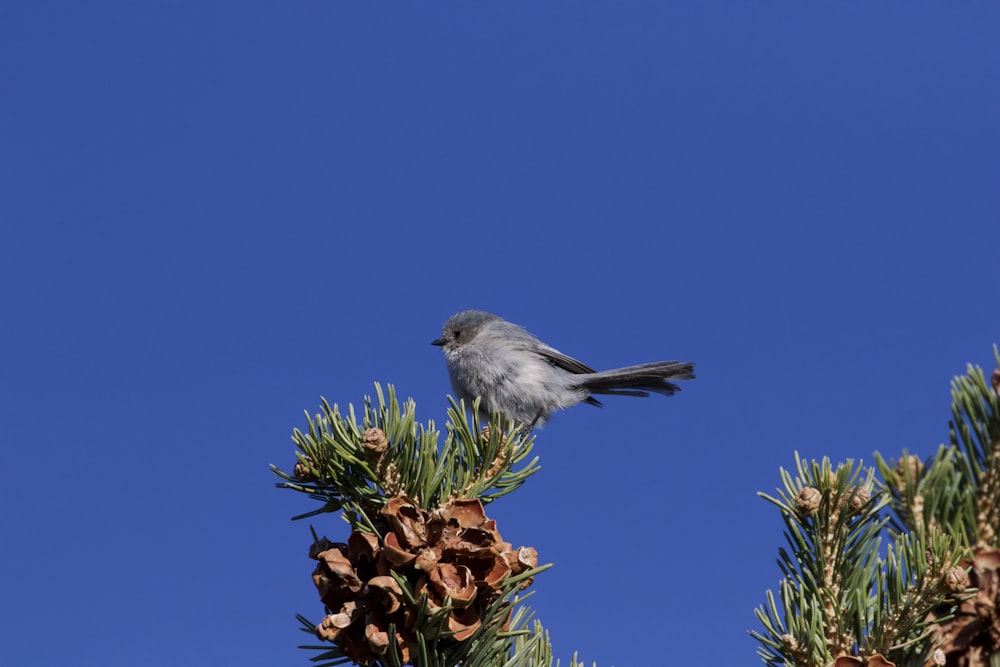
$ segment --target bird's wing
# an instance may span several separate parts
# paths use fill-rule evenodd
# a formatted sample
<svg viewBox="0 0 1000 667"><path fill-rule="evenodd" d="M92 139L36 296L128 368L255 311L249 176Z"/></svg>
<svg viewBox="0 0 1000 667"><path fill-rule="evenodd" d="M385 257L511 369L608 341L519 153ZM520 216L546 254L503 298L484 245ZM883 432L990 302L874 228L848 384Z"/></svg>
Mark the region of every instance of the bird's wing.
<svg viewBox="0 0 1000 667"><path fill-rule="evenodd" d="M563 354L557 350L544 345L540 345L534 350L539 354L556 366L575 374L586 374L595 373L596 371L579 361Z"/></svg>

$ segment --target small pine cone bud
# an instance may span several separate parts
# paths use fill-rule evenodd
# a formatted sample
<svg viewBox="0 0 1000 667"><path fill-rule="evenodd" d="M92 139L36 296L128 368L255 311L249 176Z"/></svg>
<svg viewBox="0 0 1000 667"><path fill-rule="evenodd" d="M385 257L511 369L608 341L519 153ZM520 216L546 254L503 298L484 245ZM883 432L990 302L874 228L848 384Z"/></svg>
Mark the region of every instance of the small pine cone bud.
<svg viewBox="0 0 1000 667"><path fill-rule="evenodd" d="M819 507L822 498L822 494L817 488L807 486L802 489L796 498L796 509L801 513L807 515L812 515Z"/></svg>
<svg viewBox="0 0 1000 667"><path fill-rule="evenodd" d="M304 461L302 460L297 461L293 469L293 477L300 482L310 482L314 481L318 478L312 471L309 465L313 461L308 457L304 457Z"/></svg>
<svg viewBox="0 0 1000 667"><path fill-rule="evenodd" d="M995 394L1000 395L1000 368L993 370L991 378L991 384Z"/></svg>
<svg viewBox="0 0 1000 667"><path fill-rule="evenodd" d="M942 580L943 588L948 592L955 593L959 593L965 590L969 587L970 581L968 574L964 568L958 567L953 567L946 572Z"/></svg>
<svg viewBox="0 0 1000 667"><path fill-rule="evenodd" d="M850 492L849 499L851 507L856 510L860 510L863 506L869 502L871 498L870 492L866 489L862 487L854 487Z"/></svg>
<svg viewBox="0 0 1000 667"><path fill-rule="evenodd" d="M388 449L388 442L383 430L376 428L368 428L362 435L361 444L367 455L377 459L382 457Z"/></svg>

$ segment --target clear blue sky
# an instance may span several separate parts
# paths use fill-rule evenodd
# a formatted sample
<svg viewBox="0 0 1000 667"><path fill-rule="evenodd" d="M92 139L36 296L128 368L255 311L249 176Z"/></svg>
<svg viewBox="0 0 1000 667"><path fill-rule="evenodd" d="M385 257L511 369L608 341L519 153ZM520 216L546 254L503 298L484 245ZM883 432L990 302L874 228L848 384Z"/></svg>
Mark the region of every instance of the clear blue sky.
<svg viewBox="0 0 1000 667"><path fill-rule="evenodd" d="M756 664L753 609L778 582L779 517L755 492L774 490L794 454L872 460L872 451L931 453L947 436L950 379L971 361L989 367L1000 332L997 285L1000 238L1000 4L919 3L521 2L487 3L7 2L0 5L0 439L0 664L14 666L306 665L294 614L322 615L310 575L308 524L287 519L311 508L305 498L275 489L267 464L292 465L291 432L321 400L357 404L378 380L417 400L419 418L443 422L449 389L441 351L429 345L447 316L464 308L485 308L520 323L562 351L600 368L672 358L697 361L699 378L673 399L608 399L603 410L582 406L556 416L538 437L543 469L524 490L490 507L506 539L533 546L556 567L538 579L533 603L564 662L576 651L601 665ZM320 533L344 535L341 521L315 521Z"/></svg>

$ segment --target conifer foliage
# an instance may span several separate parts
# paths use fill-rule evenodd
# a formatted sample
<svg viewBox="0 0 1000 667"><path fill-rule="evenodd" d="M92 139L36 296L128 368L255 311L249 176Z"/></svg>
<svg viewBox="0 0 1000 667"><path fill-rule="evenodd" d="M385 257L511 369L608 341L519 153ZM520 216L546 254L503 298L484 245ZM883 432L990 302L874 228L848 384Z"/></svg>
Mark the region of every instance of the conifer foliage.
<svg viewBox="0 0 1000 667"><path fill-rule="evenodd" d="M1000 367L988 382L981 368L969 366L967 374L952 381L951 441L927 461L906 452L897 460L889 460L876 453L876 468L850 462L834 467L828 459L806 462L797 457L794 472L781 471L782 486L776 496L760 495L780 509L785 526L786 548L779 549L778 563L782 576L777 595L768 590L766 603L755 611L762 628L750 633L759 641L759 653L767 666L809 667L867 665L874 667L908 666L1000 667L1000 407ZM993 350L1000 366L1000 352Z"/></svg>
<svg viewBox="0 0 1000 667"><path fill-rule="evenodd" d="M479 422L477 405L467 407L452 401L443 444L433 422L418 425L412 399L401 406L391 385L385 393L377 384L375 401L366 396L360 420L350 405L346 414L323 400L320 412L307 418L307 428L293 432L297 461L291 474L271 466L283 481L277 486L301 492L320 503L320 508L294 518L316 517L338 512L346 522L346 538L339 541L314 533L308 556L314 561L312 579L326 612L317 624L299 616L304 630L331 644L306 646L319 652L311 660L320 665L360 664L381 667L449 667L460 664L471 667L552 666L551 646L545 631L523 604L534 577L549 566L539 566L536 549L506 542L496 522L486 515L488 503L520 487L538 468L538 459L530 457L534 437L497 413L486 427ZM574 658L570 667L583 667Z"/></svg>

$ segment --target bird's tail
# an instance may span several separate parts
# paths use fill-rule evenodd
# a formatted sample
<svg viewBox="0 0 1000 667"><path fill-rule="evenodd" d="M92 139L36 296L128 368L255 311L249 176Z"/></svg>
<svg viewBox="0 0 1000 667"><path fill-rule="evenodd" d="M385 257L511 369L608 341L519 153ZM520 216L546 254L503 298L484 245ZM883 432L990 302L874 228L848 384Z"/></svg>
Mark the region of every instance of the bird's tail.
<svg viewBox="0 0 1000 667"><path fill-rule="evenodd" d="M650 392L669 396L680 391L680 387L667 380L683 380L694 379L694 363L671 361L665 361L626 367L594 373L582 374L575 377L578 386L593 394L608 395L648 396Z"/></svg>

